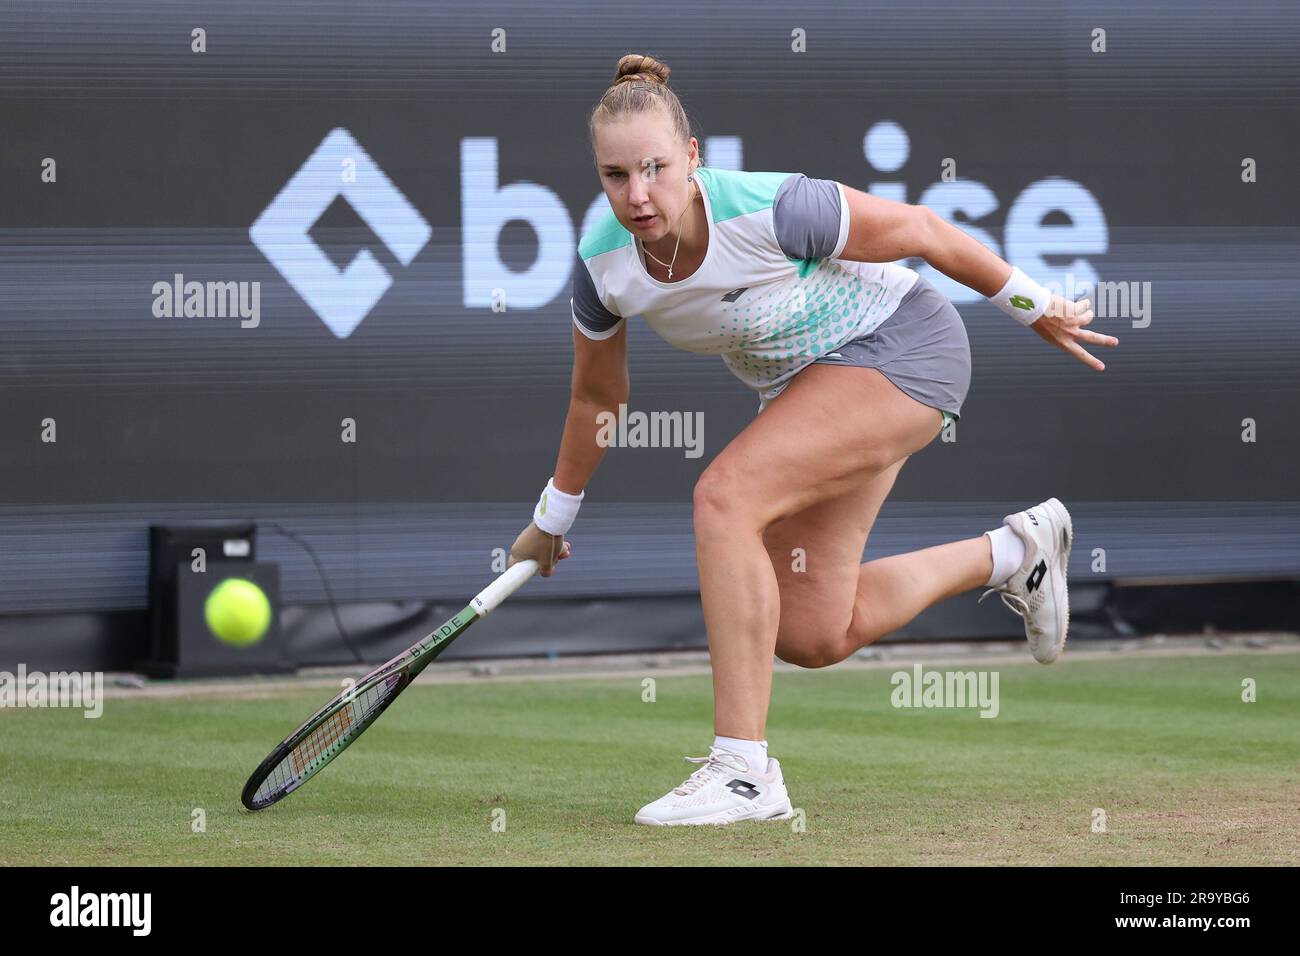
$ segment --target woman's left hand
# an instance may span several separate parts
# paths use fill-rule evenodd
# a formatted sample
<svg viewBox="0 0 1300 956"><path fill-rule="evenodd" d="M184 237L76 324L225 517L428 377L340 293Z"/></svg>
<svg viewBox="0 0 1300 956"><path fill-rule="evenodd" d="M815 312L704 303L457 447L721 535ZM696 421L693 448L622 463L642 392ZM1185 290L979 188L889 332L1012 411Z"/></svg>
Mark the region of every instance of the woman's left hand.
<svg viewBox="0 0 1300 956"><path fill-rule="evenodd" d="M1029 326L1045 340L1069 353L1085 364L1098 371L1106 369L1104 363L1087 352L1080 343L1087 343L1113 347L1119 345L1116 337L1092 331L1085 328L1094 318L1090 300L1085 298L1077 302L1070 301L1059 295L1053 295L1044 314Z"/></svg>

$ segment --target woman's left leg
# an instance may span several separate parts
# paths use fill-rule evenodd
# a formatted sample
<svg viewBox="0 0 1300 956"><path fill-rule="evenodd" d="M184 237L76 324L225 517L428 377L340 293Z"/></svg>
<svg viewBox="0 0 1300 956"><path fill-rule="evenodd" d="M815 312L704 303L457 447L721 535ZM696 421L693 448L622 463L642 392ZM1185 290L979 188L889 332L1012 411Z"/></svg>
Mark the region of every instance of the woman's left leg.
<svg viewBox="0 0 1300 956"><path fill-rule="evenodd" d="M941 412L910 397L875 368L815 363L798 374L782 394L718 455L700 478L694 495L697 560L713 672L716 734L743 743L716 742L708 757L687 759L704 765L680 785L638 811L635 822L648 825L696 825L789 818L794 811L777 760L766 758L758 742L763 739L770 695L773 659L780 637L783 657L813 664L828 662L861 636L862 577L871 564L859 566L867 533L904 460L939 434ZM925 577L943 580L944 587L969 579L988 557L973 550L953 565L925 568ZM776 572L791 547L803 544L822 570L813 581ZM782 622L786 602L793 617Z"/></svg>
<svg viewBox="0 0 1300 956"><path fill-rule="evenodd" d="M716 734L755 741L763 738L771 686L772 665L781 613L777 576L764 543L764 533L772 524L822 502L852 493L934 439L940 430L942 413L909 397L874 368L814 364L801 371L781 394L720 453L700 477L694 494L694 521L701 594L713 670Z"/></svg>

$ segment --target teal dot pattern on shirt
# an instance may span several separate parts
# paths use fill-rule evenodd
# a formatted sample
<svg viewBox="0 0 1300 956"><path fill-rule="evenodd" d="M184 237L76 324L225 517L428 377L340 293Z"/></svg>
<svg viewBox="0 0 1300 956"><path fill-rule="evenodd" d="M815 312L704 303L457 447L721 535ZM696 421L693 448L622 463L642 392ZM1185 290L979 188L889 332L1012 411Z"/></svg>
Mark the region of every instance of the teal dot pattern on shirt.
<svg viewBox="0 0 1300 956"><path fill-rule="evenodd" d="M755 388L766 388L848 341L874 330L897 303L887 302L885 285L868 282L828 258L793 286L782 282L752 298L745 296L723 310L724 328L719 334L726 346L722 359L734 373Z"/></svg>

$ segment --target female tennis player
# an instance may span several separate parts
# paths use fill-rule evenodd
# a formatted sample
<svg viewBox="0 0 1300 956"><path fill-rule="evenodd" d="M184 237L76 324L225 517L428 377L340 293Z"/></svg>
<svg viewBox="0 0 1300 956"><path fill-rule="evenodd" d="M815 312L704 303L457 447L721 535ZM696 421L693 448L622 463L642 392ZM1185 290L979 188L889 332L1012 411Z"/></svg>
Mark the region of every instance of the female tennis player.
<svg viewBox="0 0 1300 956"><path fill-rule="evenodd" d="M947 419L958 419L970 381L970 355L964 324L953 305L915 272L894 263L914 256L977 291L1047 341L1100 372L1105 366L1082 345L1118 345L1116 338L1086 329L1093 317L1089 304L1056 297L928 208L884 200L831 181L786 173L725 171L703 167L683 106L666 84L670 69L654 58L631 54L620 59L613 81L588 121L596 168L612 209L580 242L572 296L575 356L571 398L557 462L528 526L513 543L511 560L538 559L544 577L570 552L565 536L602 457L597 416L629 400L625 316L640 315L667 342L686 351L716 355L759 396L759 414L711 462L695 486L693 506L698 572L713 673L716 736L707 758L682 784L640 810L634 821L651 825L715 824L791 817L792 807L778 761L768 757L765 733L774 658L807 667L828 667L898 628L941 599L984 585L1022 616L1032 656L1046 664L1060 656L1069 624L1066 573L1072 533L1070 515L1055 497L1003 519L1002 526L978 537L860 564L870 529L905 460L937 437Z"/></svg>

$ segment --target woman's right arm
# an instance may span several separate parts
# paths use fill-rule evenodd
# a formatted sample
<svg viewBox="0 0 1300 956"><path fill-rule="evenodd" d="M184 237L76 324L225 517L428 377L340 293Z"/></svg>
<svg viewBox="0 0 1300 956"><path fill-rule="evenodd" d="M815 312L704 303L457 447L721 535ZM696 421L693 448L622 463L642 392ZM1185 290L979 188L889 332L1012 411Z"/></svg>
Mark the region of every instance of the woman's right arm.
<svg viewBox="0 0 1300 956"><path fill-rule="evenodd" d="M627 323L623 321L615 334L605 339L592 340L573 327L575 354L569 409L554 473L554 486L568 494L582 493L607 451L595 441L601 426L597 417L603 410L618 414L618 405L628 402L630 386L627 364Z"/></svg>
<svg viewBox="0 0 1300 956"><path fill-rule="evenodd" d="M602 426L598 418L601 412L618 413L618 406L628 401L630 389L626 350L627 322L622 322L614 335L595 341L573 328L575 354L569 406L552 482L557 491L573 495L582 494L607 450L595 440ZM570 552L562 534L547 534L531 521L512 546L509 564L528 558L537 559L542 577L549 577L558 561L568 557Z"/></svg>

